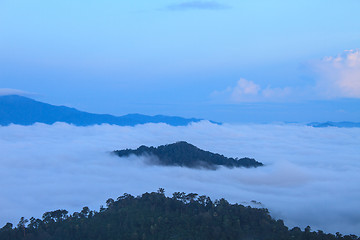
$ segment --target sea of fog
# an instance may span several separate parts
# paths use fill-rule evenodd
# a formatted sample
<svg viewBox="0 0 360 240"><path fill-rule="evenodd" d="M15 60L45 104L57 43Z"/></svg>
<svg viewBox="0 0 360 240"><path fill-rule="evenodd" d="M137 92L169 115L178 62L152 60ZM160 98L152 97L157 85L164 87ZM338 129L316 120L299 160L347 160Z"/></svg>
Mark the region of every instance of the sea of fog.
<svg viewBox="0 0 360 240"><path fill-rule="evenodd" d="M233 203L247 204L254 200L262 203L256 206L268 208L273 217L283 219L288 227L298 226L303 228L310 224L312 230L321 230L334 233L338 231L346 234L351 233L360 235L360 213L359 209L360 195L360 128L315 128L297 125L216 125L205 121L184 127L175 127L164 124L149 124L132 127L123 127L107 125L80 127L59 123L52 125L36 124L32 126L23 126L13 125L0 128L0 228L7 222L17 223L20 217L41 217L44 212L59 209L66 209L70 212L81 210L84 205L96 211L110 197L115 199L124 193L129 193L136 196L145 192L155 191L160 187L165 188L167 196L176 191L193 192L217 198L223 197ZM264 167L253 169L232 169L222 168L216 171L192 169L177 167L146 166L144 159L135 157L120 158L110 154L114 149L135 148L141 145L156 146L177 141L187 141L202 149L232 157L252 157L266 165Z"/></svg>

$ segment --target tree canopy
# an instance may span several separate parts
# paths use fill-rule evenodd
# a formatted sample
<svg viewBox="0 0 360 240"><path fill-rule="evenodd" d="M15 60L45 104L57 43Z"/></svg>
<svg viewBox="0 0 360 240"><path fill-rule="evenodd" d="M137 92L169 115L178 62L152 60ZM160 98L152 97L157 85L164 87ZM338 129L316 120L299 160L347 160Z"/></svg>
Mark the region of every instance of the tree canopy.
<svg viewBox="0 0 360 240"><path fill-rule="evenodd" d="M178 240L182 239L203 240L241 239L256 240L360 240L356 235L327 234L322 231L313 232L309 226L302 230L297 227L290 230L284 224L283 220L276 220L271 217L267 209L252 208L237 204L230 204L226 199L213 200L206 196L193 193L176 192L170 197L166 197L164 189L160 189L156 192L146 193L136 197L126 193L116 199L107 199L105 207L101 206L99 211L94 211L85 206L81 211L69 215L66 210L58 210L44 213L42 219L30 218L30 221L22 217L15 229L11 223L7 223L0 231L0 240L82 240L116 240L120 239L127 240L166 240L171 239Z"/></svg>

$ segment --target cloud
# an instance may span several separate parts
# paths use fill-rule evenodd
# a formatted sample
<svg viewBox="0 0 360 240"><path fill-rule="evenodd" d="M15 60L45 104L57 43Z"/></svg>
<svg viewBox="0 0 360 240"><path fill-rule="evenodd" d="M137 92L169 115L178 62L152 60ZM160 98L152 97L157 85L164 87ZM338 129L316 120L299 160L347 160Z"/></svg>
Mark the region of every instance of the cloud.
<svg viewBox="0 0 360 240"><path fill-rule="evenodd" d="M233 100L238 101L244 100L258 96L260 90L260 86L254 83L255 82L248 81L245 79L240 79L237 83L237 84L231 91L231 96Z"/></svg>
<svg viewBox="0 0 360 240"><path fill-rule="evenodd" d="M347 50L335 57L325 57L320 61L316 61L312 63L314 71L316 72L318 77L316 85L316 89L319 95L325 98L360 98L360 52L357 48L357 50Z"/></svg>
<svg viewBox="0 0 360 240"><path fill-rule="evenodd" d="M184 10L220 10L227 9L230 7L214 1L187 1L189 2L185 2L177 4L170 5L166 8L169 10L183 11Z"/></svg>
<svg viewBox="0 0 360 240"><path fill-rule="evenodd" d="M28 96L32 96L36 94L32 93L16 89L4 88L0 88L0 96L13 95Z"/></svg>
<svg viewBox="0 0 360 240"><path fill-rule="evenodd" d="M252 81L241 78L236 84L235 86L229 87L222 91L215 91L210 95L213 97L230 102L236 103L247 102L267 102L271 101L276 102L304 100L323 100L343 98L360 98L360 50L347 50L335 57L324 57L323 59L315 61L310 61L309 67L315 73L314 82L310 85L274 88L269 86L263 87Z"/></svg>
<svg viewBox="0 0 360 240"><path fill-rule="evenodd" d="M20 217L41 217L43 212L58 209L66 209L71 212L78 211L85 205L97 210L110 197L115 198L126 192L134 195L164 187L169 195L176 191L195 192L217 198L224 197L232 202L246 202L257 201L270 210L272 216L284 219L287 225L305 227L309 225L315 230L320 229L330 232L336 232L360 234L360 214L356 211L360 197L359 177L360 163L360 129L317 128L293 125L216 125L205 121L184 127L175 127L162 124L150 124L127 127L105 125L86 127L80 127L59 123L53 125L37 124L30 126L11 125L6 127L0 127L0 189L0 227L8 221L17 223ZM119 158L108 153L114 149L135 148L141 145L156 146L180 140L185 140L203 149L233 157L252 157L266 164L265 167L253 169L232 169L222 168L216 171L211 171L174 167L149 166L144 163L147 159L134 157L126 158Z"/></svg>
<svg viewBox="0 0 360 240"><path fill-rule="evenodd" d="M281 101L288 98L288 97L293 95L293 89L289 87L281 88L273 88L271 87L261 88L261 86L252 81L247 80L242 77L237 83L235 87L229 87L223 91L216 91L212 93L212 96L216 98L225 98L225 100L237 103L240 102L252 102L273 101Z"/></svg>

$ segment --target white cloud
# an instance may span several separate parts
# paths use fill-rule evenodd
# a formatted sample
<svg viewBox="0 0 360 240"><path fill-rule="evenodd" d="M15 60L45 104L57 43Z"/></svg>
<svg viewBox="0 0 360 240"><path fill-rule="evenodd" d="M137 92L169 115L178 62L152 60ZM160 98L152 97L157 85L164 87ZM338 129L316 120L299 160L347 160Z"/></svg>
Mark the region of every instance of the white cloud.
<svg viewBox="0 0 360 240"><path fill-rule="evenodd" d="M220 92L216 91L211 96L217 97L221 97L231 101L232 102L251 102L272 101L280 101L284 99L292 94L292 90L290 87L280 88L273 88L271 87L261 88L261 86L252 81L247 80L242 77L237 83L235 87L229 87L225 90Z"/></svg>
<svg viewBox="0 0 360 240"><path fill-rule="evenodd" d="M6 88L0 88L0 96L13 95L28 96L35 95L32 93L16 89Z"/></svg>
<svg viewBox="0 0 360 240"><path fill-rule="evenodd" d="M231 94L231 98L235 101L246 101L258 97L259 92L260 90L260 86L256 84L255 83L242 78L238 81L236 86L232 89Z"/></svg>
<svg viewBox="0 0 360 240"><path fill-rule="evenodd" d="M360 50L348 50L341 54L335 57L326 57L321 60L311 62L310 66L316 74L314 83L310 85L275 88L270 86L262 87L254 82L241 78L234 87L229 87L223 91L216 91L212 93L212 96L234 102L257 102L280 101L307 100L332 99L337 98L360 98Z"/></svg>
<svg viewBox="0 0 360 240"><path fill-rule="evenodd" d="M335 57L326 57L320 61L314 62L314 68L318 75L318 78L316 86L319 95L326 98L360 98L360 50L347 50L349 51L344 51L344 53Z"/></svg>
<svg viewBox="0 0 360 240"><path fill-rule="evenodd" d="M86 205L96 210L109 197L115 198L125 192L135 195L162 187L169 193L177 191L195 192L217 198L224 197L232 202L248 202L256 200L268 208L273 216L284 219L287 225L304 227L310 225L314 230L321 229L327 231L360 234L360 214L356 211L360 197L360 177L358 173L360 169L360 129L317 128L289 125L215 125L205 121L184 127L175 127L162 124L150 124L127 127L105 125L88 127L77 127L61 123L53 125L36 124L32 126L16 126L0 127L0 190L0 227L8 221L16 223L22 215L28 218L32 216L39 217L46 211L65 208L70 211L77 211ZM221 169L217 171L196 170L184 168L151 166L144 165L142 158L121 159L107 154L113 149L135 148L143 144L155 146L180 140L185 140L203 149L233 157L251 156L266 164L265 167L253 169Z"/></svg>

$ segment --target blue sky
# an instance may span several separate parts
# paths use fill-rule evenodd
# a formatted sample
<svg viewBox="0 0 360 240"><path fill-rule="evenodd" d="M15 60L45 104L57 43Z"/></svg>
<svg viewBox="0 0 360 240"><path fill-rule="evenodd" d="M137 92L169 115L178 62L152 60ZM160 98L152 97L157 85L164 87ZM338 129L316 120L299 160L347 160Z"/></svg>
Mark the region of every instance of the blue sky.
<svg viewBox="0 0 360 240"><path fill-rule="evenodd" d="M358 13L360 2L356 0L282 1L178 1L174 0L138 1L90 0L56 1L0 0L0 88L20 90L34 94L35 99L59 105L67 105L91 112L121 114L133 113L178 115L188 117L209 118L218 121L240 122L279 121L312 121L341 120L360 121L360 54L358 50L360 38L360 17Z"/></svg>

